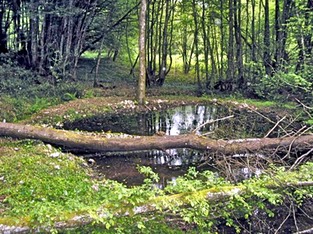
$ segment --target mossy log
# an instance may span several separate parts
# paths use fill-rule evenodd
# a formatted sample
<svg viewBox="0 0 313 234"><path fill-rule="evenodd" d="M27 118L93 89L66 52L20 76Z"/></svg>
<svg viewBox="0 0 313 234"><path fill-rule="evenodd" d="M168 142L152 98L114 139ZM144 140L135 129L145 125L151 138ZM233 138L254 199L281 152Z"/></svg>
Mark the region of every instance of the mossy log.
<svg viewBox="0 0 313 234"><path fill-rule="evenodd" d="M123 208L115 208L114 210L110 210L110 214L102 212L108 208L106 207L99 207L98 214L102 219L109 218L112 213L119 217L126 216L137 215L154 212L159 213L165 213L168 211L181 207L191 206L194 201L205 201L209 203L224 202L231 197L249 193L249 189L244 185L225 185L202 190L170 195L165 195L148 199L144 204L134 205L128 204L126 200ZM51 230L65 230L90 224L95 221L92 215L86 214L82 214L65 221L54 223L53 227L38 227L35 229L47 232ZM279 183L271 182L264 184L264 188L277 189L285 189L291 187L293 188L298 187L308 187L313 186L313 181L306 181L290 182L287 181ZM17 226L9 226L0 224L0 233L28 233L33 231L30 227L26 226L21 227Z"/></svg>
<svg viewBox="0 0 313 234"><path fill-rule="evenodd" d="M0 123L0 136L10 137L22 139L36 139L48 143L63 147L70 151L91 152L118 152L135 151L157 149L162 150L174 148L189 148L199 150L207 150L212 152L225 154L246 153L254 153L263 150L274 150L278 151L283 150L300 149L311 149L313 144L313 135L292 136L283 138L254 138L230 140L217 140L207 138L193 134L187 134L175 136L170 136L166 135L162 136L133 136L125 138L108 138L101 136L87 135L72 131L60 130L38 126L25 125L9 123Z"/></svg>

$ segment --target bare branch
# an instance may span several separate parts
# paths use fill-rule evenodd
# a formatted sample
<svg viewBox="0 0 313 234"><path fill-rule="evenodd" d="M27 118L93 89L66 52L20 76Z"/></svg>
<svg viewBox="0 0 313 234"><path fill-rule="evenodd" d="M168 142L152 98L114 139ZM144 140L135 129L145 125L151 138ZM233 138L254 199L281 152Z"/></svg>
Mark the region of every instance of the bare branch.
<svg viewBox="0 0 313 234"><path fill-rule="evenodd" d="M271 132L272 134L273 131L280 123L281 122L287 117L285 116L279 120L274 126L273 128L272 126L272 130L271 128L266 135L263 137L265 138L269 136Z"/></svg>
<svg viewBox="0 0 313 234"><path fill-rule="evenodd" d="M265 119L269 122L273 124L277 124L275 122L266 116L261 113L250 107L248 107L248 109L264 118ZM283 127L279 126L280 129L287 135L289 135L285 129Z"/></svg>
<svg viewBox="0 0 313 234"><path fill-rule="evenodd" d="M290 168L290 170L292 170L301 163L304 159L306 157L312 153L313 152L313 148L312 148L304 154L302 155L298 158L297 159L294 163Z"/></svg>
<svg viewBox="0 0 313 234"><path fill-rule="evenodd" d="M208 124L214 123L220 121L232 118L235 116L233 115L229 116L228 116L221 118L213 120L209 120L204 123L200 125L195 129L191 132L194 133L198 131L199 129Z"/></svg>
<svg viewBox="0 0 313 234"><path fill-rule="evenodd" d="M302 231L300 231L293 234L308 234L313 233L313 227Z"/></svg>

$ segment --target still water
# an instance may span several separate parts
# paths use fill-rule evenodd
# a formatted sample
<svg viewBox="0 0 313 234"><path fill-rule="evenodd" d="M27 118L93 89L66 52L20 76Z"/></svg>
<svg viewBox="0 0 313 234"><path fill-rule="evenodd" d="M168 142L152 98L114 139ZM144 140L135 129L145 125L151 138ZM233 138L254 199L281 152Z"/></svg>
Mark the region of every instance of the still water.
<svg viewBox="0 0 313 234"><path fill-rule="evenodd" d="M204 134L208 137L229 139L233 138L250 137L259 137L264 135L271 127L263 118L255 114L242 111L233 111L227 108L214 105L196 105L192 106L183 106L157 112L152 112L136 114L101 115L81 120L75 122L65 123L64 129L76 129L88 131L121 132L134 135L153 135L162 131L162 134L173 135L185 134L194 131L198 134ZM159 174L161 182L159 186L163 186L169 181L173 181L176 177L185 174L189 166L194 166L201 170L207 169L216 170L213 166L207 163L200 168L199 165L209 161L210 156L207 152L203 152L187 149L172 149L161 151L155 150L143 152L132 152L120 154L106 154L84 155L96 161L96 169L99 173L107 178L116 180L124 183L130 186L140 184L144 180L143 176L138 173L137 166L139 165L152 167L155 172ZM243 168L242 171L244 177L250 176L250 172ZM228 116L234 117L221 121L213 121ZM213 123L206 124L209 121Z"/></svg>

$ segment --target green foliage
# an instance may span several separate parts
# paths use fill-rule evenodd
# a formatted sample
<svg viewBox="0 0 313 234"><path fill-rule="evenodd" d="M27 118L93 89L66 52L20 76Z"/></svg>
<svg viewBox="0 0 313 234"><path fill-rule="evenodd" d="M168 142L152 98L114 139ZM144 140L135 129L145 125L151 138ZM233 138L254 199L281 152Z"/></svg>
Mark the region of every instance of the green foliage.
<svg viewBox="0 0 313 234"><path fill-rule="evenodd" d="M159 181L159 175L154 172L153 172L151 168L146 166L137 166L138 171L146 177L146 179L144 181L145 184L150 185Z"/></svg>
<svg viewBox="0 0 313 234"><path fill-rule="evenodd" d="M309 119L305 121L306 124L312 126L313 124L313 119Z"/></svg>
<svg viewBox="0 0 313 234"><path fill-rule="evenodd" d="M52 225L57 221L69 219L76 215L88 214L94 219L94 223L75 231L75 233L85 233L91 230L95 233L181 233L175 223L168 223L163 215L170 213L176 215L184 221L184 225L195 225L189 232L214 232L217 225L222 222L240 232L240 226L237 221L239 217L249 221L256 209L265 211L269 217L276 216L272 208L281 205L287 197L292 198L295 203L300 204L308 197L312 197L313 187L303 187L285 186L300 181L313 181L313 163L307 163L303 165L296 171L288 171L283 168L270 168L259 177L252 178L236 185L232 184L210 171L199 172L194 168L190 168L185 176L180 177L173 183L169 185L163 190L158 189L154 184L160 178L148 167L139 167L138 170L147 177L142 185L129 188L119 182L108 180L99 180L92 176L92 171L83 159L69 154L64 154L48 145L33 141L19 141L15 142L0 140L1 153L0 162L0 197L5 198L0 204L0 223L12 225L30 225L34 227ZM153 202L157 204L157 211L151 216L147 213L140 215L133 215L133 209ZM208 193L217 196L215 200L207 201ZM218 197L224 194L228 194L225 199Z"/></svg>
<svg viewBox="0 0 313 234"><path fill-rule="evenodd" d="M6 119L6 121L11 122L24 119L37 112L52 105L58 104L67 101L82 97L86 87L81 83L76 84L63 82L62 85L57 86L53 85L50 81L42 77L36 76L33 72L9 63L10 64L4 63L0 68L0 90L1 94L0 101L0 109L1 107L0 119ZM91 96L93 94L87 91L87 95Z"/></svg>
<svg viewBox="0 0 313 234"><path fill-rule="evenodd" d="M210 171L205 171L201 173L198 172L194 167L190 167L187 172L185 176L179 177L174 181L176 182L172 182L163 190L167 193L173 194L177 193L186 192L191 192L203 189L211 188L222 184L229 184L225 181L215 173Z"/></svg>
<svg viewBox="0 0 313 234"><path fill-rule="evenodd" d="M266 75L261 78L258 83L255 87L256 93L261 97L267 99L282 100L287 101L289 96L297 95L301 94L306 93L310 94L311 83L304 77L300 74L278 72L272 77Z"/></svg>
<svg viewBox="0 0 313 234"><path fill-rule="evenodd" d="M28 108L29 112L30 113L25 113L30 115L37 112L47 107L52 105L49 99L47 98L43 98L43 97L41 98L35 97L34 103Z"/></svg>
<svg viewBox="0 0 313 234"><path fill-rule="evenodd" d="M83 227L74 230L70 230L65 232L67 234L87 233L100 234L104 233L109 234L134 234L132 233L141 234L181 234L186 233L186 231L182 231L178 225L172 224L165 222L163 216L151 217L153 216L146 216L144 220L140 217L123 217L119 219L117 225L107 230L103 225L87 225ZM188 233L193 234L201 233L201 229L193 228L196 230L188 230ZM144 229L142 226L143 223Z"/></svg>
<svg viewBox="0 0 313 234"><path fill-rule="evenodd" d="M16 98L6 95L5 95L0 98L0 103L2 111L1 111L0 115L0 119L5 119L9 122L13 122L27 118L33 114L49 106L59 103L60 102L56 99L48 97L40 97L40 98L36 96L30 100L30 99L24 97Z"/></svg>
<svg viewBox="0 0 313 234"><path fill-rule="evenodd" d="M312 197L313 192L312 187L304 187L294 188L293 186L287 187L281 185L295 183L299 181L310 181L313 177L313 163L307 163L299 168L299 171L287 171L283 168L273 168L269 171L265 172L259 177L252 178L241 183L235 187L227 182L218 177L211 172L196 173L192 168L186 176L178 178L176 184L165 188L165 191L177 193L197 191L206 188L215 188L210 192L217 191L227 192L234 188L243 192L236 193L225 200L221 199L220 202L209 203L204 200L194 196L190 196L190 202L191 208L181 208L174 212L179 212L185 221L189 223L195 223L199 226L210 230L214 230L214 226L218 224L220 220L225 220L227 225L233 227L238 232L240 232L240 226L237 222L238 217L244 218L248 221L256 209L263 210L268 214L268 217L272 217L276 214L272 210L269 205L273 207L282 205L286 196L292 198L299 205L307 197ZM205 179L199 184L199 176ZM221 219L217 219L211 218L217 216Z"/></svg>
<svg viewBox="0 0 313 234"><path fill-rule="evenodd" d="M92 183L88 178L87 170L82 167L83 161L73 156L63 154L57 151L51 151L43 145L27 141L14 145L16 150L12 155L6 156L2 156L0 162L1 166L0 175L3 185L0 190L0 195L5 196L5 204L6 208L4 216L23 217L30 221L31 225L45 224L53 222L57 220L66 218L62 212L73 212L80 209L88 204L88 206L94 205ZM48 154L43 153L49 150Z"/></svg>

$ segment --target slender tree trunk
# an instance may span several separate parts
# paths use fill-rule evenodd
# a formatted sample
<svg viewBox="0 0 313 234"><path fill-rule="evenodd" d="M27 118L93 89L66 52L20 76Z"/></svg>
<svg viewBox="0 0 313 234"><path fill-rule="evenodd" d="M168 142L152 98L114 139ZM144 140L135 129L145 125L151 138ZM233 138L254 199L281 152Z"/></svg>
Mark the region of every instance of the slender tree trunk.
<svg viewBox="0 0 313 234"><path fill-rule="evenodd" d="M218 78L221 78L223 73L222 69L223 69L222 65L220 62L220 53L222 53L223 46L219 43L220 41L220 37L223 35L219 35L216 28L216 19L212 19L212 25L211 30L208 29L209 32L211 32L212 44L210 52L211 62L212 66L211 75L212 79L212 83L216 82ZM217 25L219 29L221 29L221 25ZM219 44L220 45L220 49L219 46Z"/></svg>
<svg viewBox="0 0 313 234"><path fill-rule="evenodd" d="M158 84L160 86L162 86L165 80L166 73L168 68L167 65L168 47L169 47L168 42L168 29L169 23L171 16L171 11L170 6L171 8L171 2L170 0L166 0L165 3L165 18L163 24L164 24L162 34L161 52L160 56L161 58L161 62L160 64Z"/></svg>
<svg viewBox="0 0 313 234"><path fill-rule="evenodd" d="M236 59L237 77L236 81L237 85L237 88L244 90L244 74L243 69L244 71L243 62L243 51L242 44L241 25L241 0L234 0L234 26L235 30L236 48Z"/></svg>
<svg viewBox="0 0 313 234"><path fill-rule="evenodd" d="M7 23L5 19L6 11L7 7L5 6L7 5L6 1L1 1L0 12L0 53L4 53L8 52L7 37L8 36L7 33L6 29L4 25L8 24ZM16 12L15 12L16 14L18 13Z"/></svg>
<svg viewBox="0 0 313 234"><path fill-rule="evenodd" d="M169 40L168 52L169 60L168 66L166 72L166 76L169 73L172 67L173 60L172 55L173 36L174 28L175 10L176 5L177 1L178 0L173 0L171 6L170 14L171 12L170 21L169 37L168 41Z"/></svg>
<svg viewBox="0 0 313 234"><path fill-rule="evenodd" d="M313 48L312 31L309 31L308 33L307 31L304 39L305 51L305 58L306 62L308 62L312 63L313 61L312 50ZM309 27L312 23L312 17L311 13L313 10L313 0L307 0L307 2L305 16L306 21L305 22L306 27Z"/></svg>
<svg viewBox="0 0 313 234"><path fill-rule="evenodd" d="M228 16L229 24L228 23L229 31L228 45L227 56L227 65L228 63L227 72L227 79L229 80L233 80L234 78L234 72L235 68L234 61L234 8L233 1L235 0L229 0L229 12Z"/></svg>
<svg viewBox="0 0 313 234"><path fill-rule="evenodd" d="M94 79L93 87L98 87L99 85L99 71L101 60L102 53L104 41L104 36L101 41L100 46L98 50L97 59L96 68L95 72Z"/></svg>
<svg viewBox="0 0 313 234"><path fill-rule="evenodd" d="M281 25L280 6L280 2L279 0L275 0L275 48L275 60L273 64L273 68L276 72L279 69L282 57L281 50L281 42L282 38Z"/></svg>
<svg viewBox="0 0 313 234"><path fill-rule="evenodd" d="M140 105L143 105L145 102L146 82L146 57L145 52L146 32L146 14L147 4L146 0L141 0L140 16L139 23L139 28L140 26L139 33L139 54L140 52L139 61L139 76L138 85L137 96L137 100Z"/></svg>
<svg viewBox="0 0 313 234"><path fill-rule="evenodd" d="M216 39L213 37L216 37L216 34L214 33L211 34L215 36L213 36L212 43L209 35L208 38L208 42L209 52L211 64L210 84L209 88L212 89L213 86L215 81L216 81L216 77L218 77L218 73L220 73L220 71L218 69L219 66L217 65L218 63L219 54L218 50L216 50L217 54L215 56L214 51L215 43ZM207 26L207 30L208 32L212 31L213 32L215 27L213 24L213 26L209 24ZM217 60L214 59L217 58Z"/></svg>
<svg viewBox="0 0 313 234"><path fill-rule="evenodd" d="M254 62L256 62L256 40L255 23L255 16L256 18L255 12L256 0L251 0L252 9L251 24L251 42L252 46L251 55L251 60Z"/></svg>
<svg viewBox="0 0 313 234"><path fill-rule="evenodd" d="M220 68L219 79L221 79L223 78L225 74L224 69L224 55L226 46L225 42L224 23L223 14L224 16L224 8L223 1L220 1L220 34L221 42L220 49L221 51L219 60ZM218 52L218 49L217 50Z"/></svg>
<svg viewBox="0 0 313 234"><path fill-rule="evenodd" d="M209 47L209 42L208 33L207 31L208 27L206 26L208 23L206 19L206 4L205 0L202 0L202 11L201 22L203 39L204 61L205 69L205 73L206 89L207 89L212 86L209 78L209 52L210 48Z"/></svg>
<svg viewBox="0 0 313 234"><path fill-rule="evenodd" d="M305 19L305 28L300 28L300 34L297 39L298 44L299 48L298 59L296 68L296 72L297 72L301 71L304 67L304 65L312 64L313 60L312 51L313 45L312 36L312 32L308 30L307 30L310 26L312 22L312 17L310 13L313 11L313 0L307 0L306 4L305 5L304 15ZM300 18L300 15L297 11L297 17Z"/></svg>
<svg viewBox="0 0 313 234"><path fill-rule="evenodd" d="M271 76L272 74L271 58L270 51L270 29L269 10L269 0L265 0L264 11L264 43L263 58L263 62L265 69L266 75Z"/></svg>
<svg viewBox="0 0 313 234"><path fill-rule="evenodd" d="M30 52L31 61L31 65L33 68L37 68L38 54L38 40L37 36L39 31L38 28L39 21L38 10L37 4L33 1L35 0L31 0L30 3L31 8L30 23L30 39L29 37L30 43L30 48L31 54Z"/></svg>
<svg viewBox="0 0 313 234"><path fill-rule="evenodd" d="M127 17L126 21L125 32L125 39L127 51L128 58L130 65L130 67L133 68L134 64L132 58L131 50L129 42L129 20ZM130 76L131 74L134 78L134 74L133 69L131 69ZM128 0L127 2L127 7L128 5Z"/></svg>
<svg viewBox="0 0 313 234"><path fill-rule="evenodd" d="M192 4L195 29L194 30L194 40L195 48L196 62L195 66L196 74L197 85L198 85L197 95L200 96L202 95L202 88L200 76L200 70L199 57L200 53L199 49L199 45L198 30L199 32L198 18L197 11L196 0L193 0L193 4Z"/></svg>

